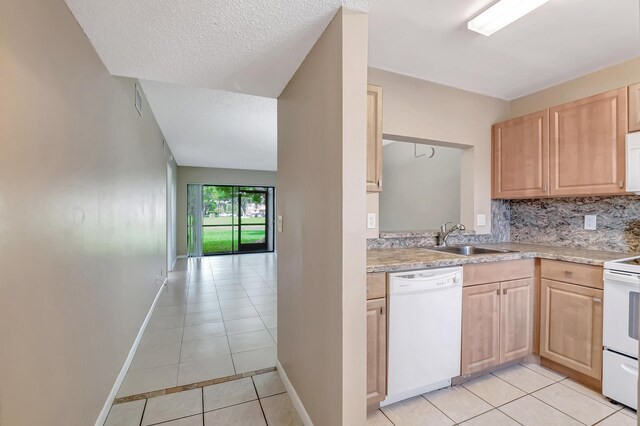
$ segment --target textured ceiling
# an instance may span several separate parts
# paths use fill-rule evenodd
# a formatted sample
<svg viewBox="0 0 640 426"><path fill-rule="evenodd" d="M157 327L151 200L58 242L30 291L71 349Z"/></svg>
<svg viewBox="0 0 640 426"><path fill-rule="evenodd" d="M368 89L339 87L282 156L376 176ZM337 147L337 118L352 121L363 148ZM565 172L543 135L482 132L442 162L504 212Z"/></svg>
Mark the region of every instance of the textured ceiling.
<svg viewBox="0 0 640 426"><path fill-rule="evenodd" d="M369 16L369 66L380 68L451 86L510 100L640 55L640 13L638 0L552 0L521 19L488 37L469 31L465 23L496 0L379 0L371 10Z"/></svg>
<svg viewBox="0 0 640 426"><path fill-rule="evenodd" d="M110 73L114 75L271 97L277 97L335 13L342 5L355 10L367 11L374 0L126 0L65 0Z"/></svg>
<svg viewBox="0 0 640 426"><path fill-rule="evenodd" d="M178 163L182 165L270 170L276 170L276 101L239 93L276 98L340 6L370 12L369 65L376 67L504 99L512 99L640 55L640 15L638 0L553 0L490 37L485 37L466 29L466 22L496 0L124 0L65 0L111 74L147 80L142 83L154 113Z"/></svg>
<svg viewBox="0 0 640 426"><path fill-rule="evenodd" d="M188 87L148 81L140 81L153 112L178 164L189 166L263 170L276 170L277 154L277 101L273 99L221 91Z"/></svg>

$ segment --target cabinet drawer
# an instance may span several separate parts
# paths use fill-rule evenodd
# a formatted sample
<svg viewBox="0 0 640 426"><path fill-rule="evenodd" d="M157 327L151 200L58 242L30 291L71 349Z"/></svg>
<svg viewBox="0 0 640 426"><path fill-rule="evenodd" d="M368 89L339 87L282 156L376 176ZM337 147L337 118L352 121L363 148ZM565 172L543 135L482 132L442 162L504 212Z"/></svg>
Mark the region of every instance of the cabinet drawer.
<svg viewBox="0 0 640 426"><path fill-rule="evenodd" d="M603 271L602 267L590 265L586 265L560 261L548 260L541 260L541 277L547 279L575 284L598 289L603 289Z"/></svg>
<svg viewBox="0 0 640 426"><path fill-rule="evenodd" d="M379 298L384 298L386 295L386 273L382 272L378 273L367 273L367 300Z"/></svg>
<svg viewBox="0 0 640 426"><path fill-rule="evenodd" d="M474 285L515 280L534 276L534 259L523 259L518 260L495 262L486 263L463 265L463 284L465 287Z"/></svg>
<svg viewBox="0 0 640 426"><path fill-rule="evenodd" d="M603 351L603 370L602 393L607 396L617 401L630 407L637 407L638 364L636 360L607 350Z"/></svg>

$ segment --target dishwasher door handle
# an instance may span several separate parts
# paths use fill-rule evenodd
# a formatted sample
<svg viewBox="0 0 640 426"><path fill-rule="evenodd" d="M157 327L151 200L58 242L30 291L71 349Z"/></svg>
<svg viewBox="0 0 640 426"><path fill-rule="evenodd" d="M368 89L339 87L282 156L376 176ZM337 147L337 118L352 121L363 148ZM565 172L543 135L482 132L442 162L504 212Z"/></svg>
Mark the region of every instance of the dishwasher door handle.
<svg viewBox="0 0 640 426"><path fill-rule="evenodd" d="M435 292L463 286L460 279L456 282L438 283L438 280L425 280L409 283L396 282L391 285L390 294L399 296L413 294Z"/></svg>

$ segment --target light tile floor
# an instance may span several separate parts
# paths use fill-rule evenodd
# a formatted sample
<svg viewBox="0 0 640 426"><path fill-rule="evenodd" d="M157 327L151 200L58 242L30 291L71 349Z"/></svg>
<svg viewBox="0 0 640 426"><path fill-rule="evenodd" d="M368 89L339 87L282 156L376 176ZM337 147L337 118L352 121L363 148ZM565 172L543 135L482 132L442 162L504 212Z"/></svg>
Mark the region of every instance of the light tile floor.
<svg viewBox="0 0 640 426"><path fill-rule="evenodd" d="M601 395L555 372L534 364L522 364L503 369L456 386L433 392L388 406L368 414L368 425L385 426L393 425L400 426L441 425L490 426L499 425L552 426L576 425L635 426L637 422L637 413L629 408L613 404Z"/></svg>
<svg viewBox="0 0 640 426"><path fill-rule="evenodd" d="M141 341L130 368L118 393L119 398L267 368L275 367L277 332L277 262L275 253L264 253L182 259L178 260L175 270L169 273L169 281L160 298Z"/></svg>
<svg viewBox="0 0 640 426"><path fill-rule="evenodd" d="M174 426L211 426L215 425L272 426L301 426L302 422L296 412L277 372L273 371L268 373L196 389L130 402L113 405L104 426L149 426L153 425Z"/></svg>

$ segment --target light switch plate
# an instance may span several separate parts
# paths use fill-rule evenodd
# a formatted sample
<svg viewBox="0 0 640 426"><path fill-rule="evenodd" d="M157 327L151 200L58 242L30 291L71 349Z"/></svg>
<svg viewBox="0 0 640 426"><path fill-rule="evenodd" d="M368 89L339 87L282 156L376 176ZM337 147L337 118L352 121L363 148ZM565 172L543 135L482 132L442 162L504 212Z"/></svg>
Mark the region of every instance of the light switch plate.
<svg viewBox="0 0 640 426"><path fill-rule="evenodd" d="M278 215L277 218L277 231L281 233L282 231L283 233L283 217L282 215Z"/></svg>
<svg viewBox="0 0 640 426"><path fill-rule="evenodd" d="M376 227L376 214L374 213L368 213L367 216L367 229L375 229Z"/></svg>
<svg viewBox="0 0 640 426"><path fill-rule="evenodd" d="M477 226L486 226L486 215L484 214L478 214L477 217Z"/></svg>
<svg viewBox="0 0 640 426"><path fill-rule="evenodd" d="M585 215L584 218L584 229L587 230L596 230L597 226L597 215Z"/></svg>

